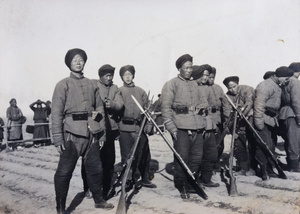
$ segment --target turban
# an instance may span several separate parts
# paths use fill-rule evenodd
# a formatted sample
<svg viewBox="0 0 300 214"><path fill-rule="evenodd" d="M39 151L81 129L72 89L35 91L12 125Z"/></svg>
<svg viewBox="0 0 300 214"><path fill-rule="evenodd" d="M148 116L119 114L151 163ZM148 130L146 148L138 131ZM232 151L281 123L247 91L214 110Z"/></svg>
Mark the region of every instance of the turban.
<svg viewBox="0 0 300 214"><path fill-rule="evenodd" d="M235 84L239 84L239 77L237 76L231 76L229 77L228 77L223 80L223 84L227 87L228 83L231 82L231 81L237 83Z"/></svg>
<svg viewBox="0 0 300 214"><path fill-rule="evenodd" d="M99 77L103 77L105 75L109 73L112 75L114 75L115 67L110 66L112 65L106 64L102 66L101 66L98 71L98 73Z"/></svg>
<svg viewBox="0 0 300 214"><path fill-rule="evenodd" d="M68 50L68 51L65 57L65 64L68 65L66 66L70 68L71 64L71 62L73 59L77 54L81 56L83 59L85 63L87 60L87 56L84 50L83 50L76 48L74 49L72 49Z"/></svg>
<svg viewBox="0 0 300 214"><path fill-rule="evenodd" d="M123 76L126 71L128 71L133 75L133 79L135 74L135 70L134 66L130 65L125 65L127 66L124 66L120 68L120 72L119 73L122 79L123 79Z"/></svg>
<svg viewBox="0 0 300 214"><path fill-rule="evenodd" d="M193 62L193 60L192 56L188 55L190 54L186 54L184 55L183 55L176 60L176 65L177 69L180 69L184 63L188 61Z"/></svg>
<svg viewBox="0 0 300 214"><path fill-rule="evenodd" d="M16 99L14 98L12 98L9 103L11 104L13 101L16 102Z"/></svg>
<svg viewBox="0 0 300 214"><path fill-rule="evenodd" d="M291 69L285 66L280 66L282 67L277 68L275 72L276 76L279 77L290 77L294 75L294 71Z"/></svg>
<svg viewBox="0 0 300 214"><path fill-rule="evenodd" d="M269 78L270 78L270 77L275 75L275 72L273 71L268 71L264 74L263 79L265 80Z"/></svg>
<svg viewBox="0 0 300 214"><path fill-rule="evenodd" d="M289 68L295 72L300 72L300 62L294 62L290 64L289 67Z"/></svg>
<svg viewBox="0 0 300 214"><path fill-rule="evenodd" d="M206 64L198 66L196 65L192 67L193 69L193 71L191 76L192 76L194 80L196 80L202 77L205 70L208 70L206 71L210 72L212 68L210 65Z"/></svg>

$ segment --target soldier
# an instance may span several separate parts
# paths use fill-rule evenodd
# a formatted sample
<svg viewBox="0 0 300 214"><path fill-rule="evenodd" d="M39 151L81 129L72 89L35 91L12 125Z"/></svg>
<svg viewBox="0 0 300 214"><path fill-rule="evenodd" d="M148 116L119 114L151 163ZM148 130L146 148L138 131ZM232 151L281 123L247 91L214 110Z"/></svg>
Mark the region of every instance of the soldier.
<svg viewBox="0 0 300 214"><path fill-rule="evenodd" d="M209 70L212 69L210 65L205 64L205 65L198 66L194 65L193 70L192 76L199 86L199 91L204 93L208 103L209 107L209 115L206 117L207 121L207 125L205 129L203 149L203 153L201 169L201 182L204 186L209 187L218 187L220 183L216 183L211 180L218 158L218 154L216 140L215 136L216 128L216 124L219 120L219 118L215 117L217 102L216 98L213 94L212 88L207 85L208 84Z"/></svg>
<svg viewBox="0 0 300 214"><path fill-rule="evenodd" d="M282 67L278 68L278 72L280 71L284 71L288 73L294 72L294 75L288 79L288 83L282 85L281 106L279 114L279 121L280 129L282 133L282 136L285 141L285 149L287 156L286 158L289 170L295 172L300 172L299 163L300 147L299 149L300 143L300 85L300 81L296 77L295 73L300 73L300 63L293 63L288 67Z"/></svg>
<svg viewBox="0 0 300 214"><path fill-rule="evenodd" d="M236 158L241 169L236 175L249 175L253 173L250 169L250 161L251 159L252 168L256 169L256 166L254 162L254 140L250 131L246 125L246 121L240 120L242 121L238 121L236 133L236 138L234 144L234 155ZM231 76L224 79L223 84L227 87L228 91L226 93L235 105L242 110L243 114L248 118L250 122L252 122L253 108L252 110L253 104L253 100L254 88L250 86L244 85L239 85L239 76ZM230 114L233 109L231 105L225 97L222 102L223 110L223 114L225 121L228 120ZM249 156L248 153L247 142L249 147Z"/></svg>
<svg viewBox="0 0 300 214"><path fill-rule="evenodd" d="M100 156L102 161L103 173L103 191L102 191L104 199L106 199L108 193L111 185L112 177L114 171L115 157L115 145L114 141L118 138L120 134L118 128L118 124L119 120L118 116L123 107L124 103L118 89L117 85L113 84L113 80L115 68L108 64L105 64L99 68L98 72L99 80L92 80L95 86L99 88L99 93L104 106L105 115L106 135L106 140L103 146L100 151L101 155ZM89 198L91 197L90 191L88 190L88 186L86 178L85 171L84 167L82 167L82 175L84 183L84 190L86 193L86 197Z"/></svg>
<svg viewBox="0 0 300 214"><path fill-rule="evenodd" d="M264 74L263 79L265 80L269 78L270 78L270 77L275 75L275 72L273 71L268 71Z"/></svg>
<svg viewBox="0 0 300 214"><path fill-rule="evenodd" d="M131 96L132 94L144 108L149 105L149 101L146 92L141 88L135 85L133 81L135 74L135 67L131 65L127 65L120 68L120 76L123 82L123 86L119 89L124 103L124 112L121 120L119 124L120 136L119 140L121 153L121 160L123 164L125 163L130 154L130 152L138 136L139 131L141 127L142 117L140 110L133 100ZM143 186L149 188L156 188L156 185L150 181L149 170L149 166L151 158L150 150L149 145L149 141L145 131L143 131L139 141L137 149L135 153L135 157L134 161L132 165L132 177L131 184L135 184L137 188L137 182L140 176L141 176Z"/></svg>
<svg viewBox="0 0 300 214"><path fill-rule="evenodd" d="M211 111L212 117L216 125L217 126L215 135L217 144L217 147L219 147L218 156L219 156L223 153L224 145L224 140L220 138L223 131L223 121L221 115L222 115L221 110L222 112L222 101L224 97L224 92L220 85L216 84L215 83L216 72L216 68L212 67L209 71L208 86L211 86L212 93L215 101L215 106L212 106L212 110Z"/></svg>
<svg viewBox="0 0 300 214"><path fill-rule="evenodd" d="M163 87L161 95L162 105L161 107L163 120L166 128L171 135L174 143L174 148L185 162L192 172L198 172L202 160L203 152L203 137L202 135L206 126L206 120L205 116L201 114L200 110L201 106L206 100L205 95L199 93L199 88L196 82L191 79L192 69L192 58L188 53L179 57L176 61L176 66L179 72L178 76L166 82ZM174 182L175 186L179 191L182 199L187 199L190 197L188 189L189 189L186 177L178 162L174 159ZM206 103L206 104L208 108L208 103Z"/></svg>
<svg viewBox="0 0 300 214"><path fill-rule="evenodd" d="M103 105L97 88L91 83L93 82L83 76L83 71L87 58L85 51L76 48L68 51L65 57L65 63L71 71L70 76L58 82L55 87L52 99L52 135L54 143L60 155L57 169L54 177L55 193L56 193L57 213L64 213L69 184L79 156L83 156L89 187L92 193L96 208L112 209L114 206L105 202L102 195L102 176L103 176L100 157L99 150L105 140L105 123L103 118L104 114Z"/></svg>
<svg viewBox="0 0 300 214"><path fill-rule="evenodd" d="M254 126L260 136L264 141L272 152L275 153L275 148L277 136L276 128L278 125L278 114L280 106L281 100L281 90L280 86L284 85L288 78L293 75L293 71L285 67L281 67L275 70L276 75L269 78L259 83L255 90L254 103ZM258 161L260 166L262 179L265 180L269 179L269 177L277 177L273 170L273 166L270 164L268 164L268 159L258 145L256 148L256 157Z"/></svg>

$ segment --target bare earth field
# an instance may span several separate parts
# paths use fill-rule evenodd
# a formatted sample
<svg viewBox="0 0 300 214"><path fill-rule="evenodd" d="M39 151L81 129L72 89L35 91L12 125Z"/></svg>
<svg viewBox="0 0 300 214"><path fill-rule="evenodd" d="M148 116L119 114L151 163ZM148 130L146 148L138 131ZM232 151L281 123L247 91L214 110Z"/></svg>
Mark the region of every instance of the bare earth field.
<svg viewBox="0 0 300 214"><path fill-rule="evenodd" d="M142 188L138 191L132 191L128 192L128 214L138 213L149 214L153 213L168 214L195 214L199 213L214 214L236 213L251 214L300 214L300 173L296 173L286 172L287 180L272 178L266 181L262 181L258 176L236 176L237 182L237 187L239 193L237 197L230 197L226 188L226 183L230 180L222 173L216 173L213 177L214 181L220 182L220 186L216 188L206 188L205 190L209 198L205 200L198 196L193 194L189 200L182 200L178 192L173 185L173 176L169 174L165 171L165 165L173 160L173 154L167 145L159 135L150 136L150 143L152 158L159 161L159 170L152 181L159 187L155 189ZM56 213L55 206L55 197L53 179L59 156L54 146L48 146L37 148L32 147L8 152L4 150L0 154L0 213L13 213L32 214L39 213L43 214ZM71 213L78 214L111 213L115 213L119 198L119 196L114 197L108 201L116 206L114 209L108 211L100 209L95 209L93 200L84 198L82 193L83 187L82 180L80 174L81 161L79 161L73 175L67 200L67 207L71 206L75 208ZM228 153L228 149L231 136L227 136L225 140L226 143L225 154ZM276 152L283 155L279 158L284 162L284 151L277 149ZM119 149L118 142L116 142L118 160L115 163L119 163Z"/></svg>

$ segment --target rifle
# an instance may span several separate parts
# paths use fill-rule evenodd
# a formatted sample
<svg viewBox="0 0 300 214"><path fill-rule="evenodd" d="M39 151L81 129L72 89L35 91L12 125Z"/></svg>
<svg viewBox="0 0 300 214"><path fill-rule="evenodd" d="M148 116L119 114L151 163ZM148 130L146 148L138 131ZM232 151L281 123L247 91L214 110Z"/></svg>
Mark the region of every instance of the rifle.
<svg viewBox="0 0 300 214"><path fill-rule="evenodd" d="M128 158L126 162L127 163L123 165L123 168L119 178L117 180L119 183L121 179L121 193L120 198L118 204L116 213L119 214L124 214L127 212L126 207L126 183L131 167L132 163L134 159L135 153L142 133L147 119L144 115L138 135L133 146L131 150L130 156ZM113 187L114 188L119 184L117 183L112 186L112 187L108 194L109 195L110 194L111 195L114 191ZM149 108L151 103L150 101Z"/></svg>
<svg viewBox="0 0 300 214"><path fill-rule="evenodd" d="M238 112L239 116L245 121L250 128L250 129L254 134L258 140L257 142L260 147L269 158L274 164L278 172L278 177L283 179L287 179L287 177L282 169L279 164L277 159L273 153L269 148L268 146L260 136L255 129L248 120L245 116L234 104L229 97L225 94L225 96L234 109Z"/></svg>
<svg viewBox="0 0 300 214"><path fill-rule="evenodd" d="M229 174L230 178L229 195L232 196L236 196L238 195L236 182L236 178L234 177L232 169L233 167L234 144L235 140L237 121L237 111L235 111L234 114L233 128L232 135L230 150L229 159Z"/></svg>
<svg viewBox="0 0 300 214"><path fill-rule="evenodd" d="M194 189L195 189L196 193L204 199L208 199L208 197L202 188L200 184L199 184L191 171L180 156L176 151L172 145L161 130L160 129L156 123L152 118L150 114L142 108L142 107L132 94L131 95L134 101L141 111L145 116L157 129L162 137L169 147L173 152L176 159L182 168L187 177L189 182Z"/></svg>

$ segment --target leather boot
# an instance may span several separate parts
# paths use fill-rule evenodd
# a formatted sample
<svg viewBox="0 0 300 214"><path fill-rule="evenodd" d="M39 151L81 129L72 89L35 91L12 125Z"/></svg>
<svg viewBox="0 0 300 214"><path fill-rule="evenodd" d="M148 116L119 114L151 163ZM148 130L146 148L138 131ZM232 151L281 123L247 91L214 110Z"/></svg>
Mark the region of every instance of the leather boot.
<svg viewBox="0 0 300 214"><path fill-rule="evenodd" d="M144 187L151 188L156 188L158 187L149 180L149 175L150 174L146 173L145 174L143 177L142 184Z"/></svg>
<svg viewBox="0 0 300 214"><path fill-rule="evenodd" d="M218 183L214 183L216 182L211 181L212 176L212 172L208 171L202 171L201 178L201 182L203 186L208 187L217 187L221 184Z"/></svg>
<svg viewBox="0 0 300 214"><path fill-rule="evenodd" d="M56 203L57 207L56 205L57 214L63 214L65 211L66 198L56 198Z"/></svg>

